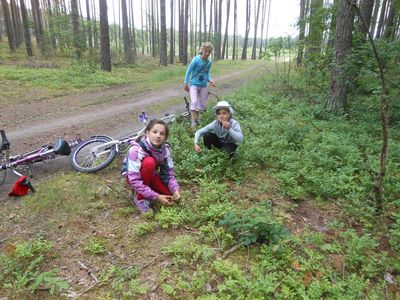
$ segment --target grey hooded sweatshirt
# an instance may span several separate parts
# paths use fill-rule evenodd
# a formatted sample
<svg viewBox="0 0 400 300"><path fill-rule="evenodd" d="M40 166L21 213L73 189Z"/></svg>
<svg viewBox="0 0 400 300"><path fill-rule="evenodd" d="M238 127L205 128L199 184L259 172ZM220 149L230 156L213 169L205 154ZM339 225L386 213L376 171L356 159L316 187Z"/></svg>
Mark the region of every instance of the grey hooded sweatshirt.
<svg viewBox="0 0 400 300"><path fill-rule="evenodd" d="M200 129L196 131L194 139L194 144L198 144L200 137L204 135L207 132L212 132L220 139L225 143L230 143L239 144L243 142L243 134L239 122L232 118L229 120L230 128L228 129L223 128L221 123L217 120L215 120L211 123Z"/></svg>

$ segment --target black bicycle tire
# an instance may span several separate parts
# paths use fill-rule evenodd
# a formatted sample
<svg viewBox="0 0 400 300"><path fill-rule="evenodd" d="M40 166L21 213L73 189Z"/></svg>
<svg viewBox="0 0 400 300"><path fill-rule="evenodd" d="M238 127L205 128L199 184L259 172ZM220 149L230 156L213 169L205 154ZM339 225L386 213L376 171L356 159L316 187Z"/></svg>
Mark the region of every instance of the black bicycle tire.
<svg viewBox="0 0 400 300"><path fill-rule="evenodd" d="M110 153L106 159L99 164L94 166L91 163L90 165L86 164L85 166L81 165L77 160L77 156L79 155L81 151L89 146L94 143L106 143L112 141L112 139L106 136L96 136L88 139L82 142L77 146L75 148L70 156L70 160L72 168L76 171L84 173L95 173L109 166L115 158L117 156L116 145L112 145L110 149Z"/></svg>

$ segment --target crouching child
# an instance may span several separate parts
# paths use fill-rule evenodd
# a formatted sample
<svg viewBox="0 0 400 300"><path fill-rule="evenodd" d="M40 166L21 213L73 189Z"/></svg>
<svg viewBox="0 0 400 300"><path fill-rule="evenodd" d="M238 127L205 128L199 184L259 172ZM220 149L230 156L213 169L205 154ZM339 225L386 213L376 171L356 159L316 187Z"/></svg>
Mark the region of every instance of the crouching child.
<svg viewBox="0 0 400 300"><path fill-rule="evenodd" d="M152 204L159 202L164 205L169 206L180 199L180 188L174 175L174 169L170 146L166 142L168 138L169 128L162 120L152 120L146 127L144 136L138 141L133 141L126 160L127 166L127 182L136 193L132 200L134 206L141 212L145 212L151 209Z"/></svg>
<svg viewBox="0 0 400 300"><path fill-rule="evenodd" d="M194 139L194 148L196 152L201 152L202 150L199 144L200 137L203 137L204 146L210 150L213 146L224 150L228 154L230 159L232 158L239 144L243 142L243 136L239 122L232 117L234 112L232 106L226 101L220 101L213 108L214 113L216 114L216 120L202 128L196 131Z"/></svg>

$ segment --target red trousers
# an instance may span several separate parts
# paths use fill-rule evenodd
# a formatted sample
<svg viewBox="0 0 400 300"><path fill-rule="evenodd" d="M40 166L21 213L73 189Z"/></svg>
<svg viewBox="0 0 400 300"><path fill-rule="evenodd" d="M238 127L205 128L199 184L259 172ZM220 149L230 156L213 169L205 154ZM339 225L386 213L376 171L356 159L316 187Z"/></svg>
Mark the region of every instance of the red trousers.
<svg viewBox="0 0 400 300"><path fill-rule="evenodd" d="M169 189L165 183L161 181L160 175L157 173L155 173L156 167L157 166L156 161L153 157L146 157L142 160L141 169L141 176L144 184L150 187L151 189L159 194L164 195L172 195L172 194ZM137 195L137 199L139 200L144 199L142 195L138 193Z"/></svg>

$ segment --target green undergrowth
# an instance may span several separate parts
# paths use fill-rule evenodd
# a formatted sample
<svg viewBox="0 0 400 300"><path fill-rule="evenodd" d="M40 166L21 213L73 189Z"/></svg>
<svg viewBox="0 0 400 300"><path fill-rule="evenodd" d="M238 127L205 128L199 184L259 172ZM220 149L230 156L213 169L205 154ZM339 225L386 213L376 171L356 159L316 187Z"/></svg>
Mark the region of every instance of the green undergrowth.
<svg viewBox="0 0 400 300"><path fill-rule="evenodd" d="M277 79L266 78L249 85L226 97L235 107L235 117L239 120L246 140L238 149L232 162L220 151L203 149L202 153L196 154L193 149L193 133L182 120L172 124L169 141L173 150L176 176L182 187L182 199L171 207L157 206L155 211L141 215L130 205L131 194L123 178L118 177L121 161L120 157L104 171L92 175L69 173L54 177L37 185L38 192L25 198L13 221L35 223L48 243L56 242L59 256L49 258L46 265L49 270L83 261L96 273L99 282L85 294L96 299L128 299L146 297L155 294L161 299L366 299L398 298L400 235L399 210L399 156L395 153L389 156L385 185L385 208L383 216L375 216L372 189L372 174L377 171L380 147L379 114L363 107L346 117L333 117L324 112L322 99L304 86L300 78L293 76L291 89L283 91ZM399 147L399 137L392 127L390 153ZM201 119L202 126L215 118L210 110ZM0 283L10 296L17 293L6 284L4 277ZM68 270L62 274L76 280L80 275ZM82 287L73 283L69 290L79 294ZM373 99L365 99L365 106L372 106ZM34 260L41 254L35 254L29 259Z"/></svg>

